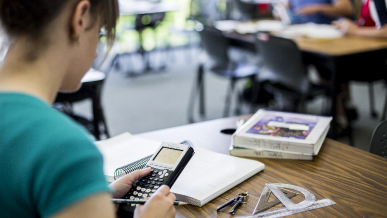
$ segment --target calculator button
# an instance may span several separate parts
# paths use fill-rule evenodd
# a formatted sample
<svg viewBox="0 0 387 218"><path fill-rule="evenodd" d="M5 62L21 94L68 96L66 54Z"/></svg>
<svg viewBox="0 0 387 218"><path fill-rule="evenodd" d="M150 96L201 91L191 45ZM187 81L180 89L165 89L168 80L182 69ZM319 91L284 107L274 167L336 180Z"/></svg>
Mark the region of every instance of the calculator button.
<svg viewBox="0 0 387 218"><path fill-rule="evenodd" d="M158 181L158 178L154 178L154 181Z"/></svg>
<svg viewBox="0 0 387 218"><path fill-rule="evenodd" d="M160 179L164 177L162 174L159 178L160 178Z"/></svg>
<svg viewBox="0 0 387 218"><path fill-rule="evenodd" d="M137 204L131 204L131 206L135 206Z"/></svg>
<svg viewBox="0 0 387 218"><path fill-rule="evenodd" d="M147 197L149 195L147 194L143 194L143 197Z"/></svg>
<svg viewBox="0 0 387 218"><path fill-rule="evenodd" d="M166 177L170 175L167 173L166 172L164 176L166 176Z"/></svg>
<svg viewBox="0 0 387 218"><path fill-rule="evenodd" d="M138 195L136 194L139 192L135 191L133 193L134 195Z"/></svg>
<svg viewBox="0 0 387 218"><path fill-rule="evenodd" d="M147 189L146 192L148 193L152 190L149 189Z"/></svg>
<svg viewBox="0 0 387 218"><path fill-rule="evenodd" d="M164 173L160 172L159 171L158 175L162 175Z"/></svg>
<svg viewBox="0 0 387 218"><path fill-rule="evenodd" d="M163 183L161 182L157 182L158 185L161 185Z"/></svg>
<svg viewBox="0 0 387 218"><path fill-rule="evenodd" d="M164 173L168 172L166 171L168 170L163 170Z"/></svg>
<svg viewBox="0 0 387 218"><path fill-rule="evenodd" d="M134 198L134 196L130 196L130 199L133 200Z"/></svg>
<svg viewBox="0 0 387 218"><path fill-rule="evenodd" d="M158 186L154 186L155 189L158 189L160 187Z"/></svg>
<svg viewBox="0 0 387 218"><path fill-rule="evenodd" d="M154 173L151 175L154 177L157 175Z"/></svg>
<svg viewBox="0 0 387 218"><path fill-rule="evenodd" d="M152 193L156 192L156 189L152 189L152 191L151 189Z"/></svg>
<svg viewBox="0 0 387 218"><path fill-rule="evenodd" d="M159 179L160 183L161 182L165 181L163 179Z"/></svg>
<svg viewBox="0 0 387 218"><path fill-rule="evenodd" d="M141 187L139 186L135 189L140 190L141 190Z"/></svg>
<svg viewBox="0 0 387 218"><path fill-rule="evenodd" d="M141 200L139 198L135 198L134 200Z"/></svg>
<svg viewBox="0 0 387 218"><path fill-rule="evenodd" d="M142 188L141 191L143 192L147 189L144 188Z"/></svg>
<svg viewBox="0 0 387 218"><path fill-rule="evenodd" d="M138 195L140 198L143 194L142 193L138 193Z"/></svg>

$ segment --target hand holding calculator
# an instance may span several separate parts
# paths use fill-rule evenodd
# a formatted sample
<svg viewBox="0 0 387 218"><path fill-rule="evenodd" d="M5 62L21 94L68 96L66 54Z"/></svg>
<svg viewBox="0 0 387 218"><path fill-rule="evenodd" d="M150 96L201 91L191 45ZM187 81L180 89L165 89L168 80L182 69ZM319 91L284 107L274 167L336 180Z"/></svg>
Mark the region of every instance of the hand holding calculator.
<svg viewBox="0 0 387 218"><path fill-rule="evenodd" d="M124 197L124 199L141 200L145 197L151 197L154 192L162 185L172 186L193 155L194 151L192 147L188 145L184 144L180 144L165 142L163 142L153 155L144 168L151 167L151 172L145 177L141 178L135 182L129 191ZM122 209L128 212L133 212L137 205L135 204L122 204Z"/></svg>

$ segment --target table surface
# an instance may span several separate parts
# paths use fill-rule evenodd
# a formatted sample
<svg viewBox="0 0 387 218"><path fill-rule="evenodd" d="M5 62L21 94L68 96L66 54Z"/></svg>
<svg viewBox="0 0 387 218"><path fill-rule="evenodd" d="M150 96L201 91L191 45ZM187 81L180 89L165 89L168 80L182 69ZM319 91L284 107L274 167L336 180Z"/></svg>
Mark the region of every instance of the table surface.
<svg viewBox="0 0 387 218"><path fill-rule="evenodd" d="M176 217L232 217L226 212L216 212L216 207L226 202L226 198L231 198L241 192L249 191L250 197L247 204L238 209L235 216L251 214L266 183L283 183L290 184L305 188L315 194L317 200L324 198L328 198L334 201L335 205L293 215L293 217L385 217L387 201L387 159L366 152L330 139L326 139L318 155L311 161L275 159L256 159L265 164L265 169L247 180L211 201L201 208L189 205L176 207ZM195 146L203 147L216 152L228 154L228 149L232 136L220 133L220 129L235 128L237 121L242 118L247 119L247 117L233 117L198 123L151 132L140 134L138 136L160 141L180 142L184 140L191 140ZM302 201L301 197L297 196L295 200Z"/></svg>
<svg viewBox="0 0 387 218"><path fill-rule="evenodd" d="M291 38L295 41L299 48L303 51L311 52L335 56L345 55L371 51L385 49L387 49L387 39L379 39L363 37L349 36L345 36L337 38L326 39L318 38L314 38L297 35L291 36L287 35L283 37ZM224 32L225 35L232 38L244 40L251 43L254 43L254 34L240 34L236 32ZM272 33L280 36L282 35L281 31L277 31Z"/></svg>
<svg viewBox="0 0 387 218"><path fill-rule="evenodd" d="M387 49L387 39L374 39L362 37L357 37L345 36L340 38L332 39L319 39L309 38L300 36L296 36L292 38L296 43L301 50L306 51L326 54L329 55L338 56L342 55L353 54L370 51L383 49Z"/></svg>

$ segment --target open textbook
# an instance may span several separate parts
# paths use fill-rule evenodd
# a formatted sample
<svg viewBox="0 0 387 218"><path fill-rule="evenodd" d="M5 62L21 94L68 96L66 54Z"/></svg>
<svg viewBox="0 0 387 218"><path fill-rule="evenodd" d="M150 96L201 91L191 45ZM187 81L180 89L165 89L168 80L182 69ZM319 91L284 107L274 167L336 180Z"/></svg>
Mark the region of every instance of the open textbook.
<svg viewBox="0 0 387 218"><path fill-rule="evenodd" d="M195 154L190 161L172 187L171 192L175 193L177 200L201 207L213 199L254 175L264 169L264 164L260 162L231 156L210 151L195 145ZM114 181L114 170L127 164L150 155L157 149L161 142L150 140L134 136L128 133L125 133L107 140L101 141L95 143L101 152L104 158L104 171L106 176L109 181Z"/></svg>

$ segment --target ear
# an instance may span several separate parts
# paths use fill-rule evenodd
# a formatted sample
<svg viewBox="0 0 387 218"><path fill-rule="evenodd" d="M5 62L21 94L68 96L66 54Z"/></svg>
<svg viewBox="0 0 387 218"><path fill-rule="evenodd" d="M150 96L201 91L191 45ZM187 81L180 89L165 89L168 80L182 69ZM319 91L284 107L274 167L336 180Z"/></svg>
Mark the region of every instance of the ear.
<svg viewBox="0 0 387 218"><path fill-rule="evenodd" d="M88 0L84 0L78 2L74 11L73 15L71 19L71 36L70 36L72 40L79 40L80 37L82 32L87 28L90 14L90 8L91 6L89 1Z"/></svg>

